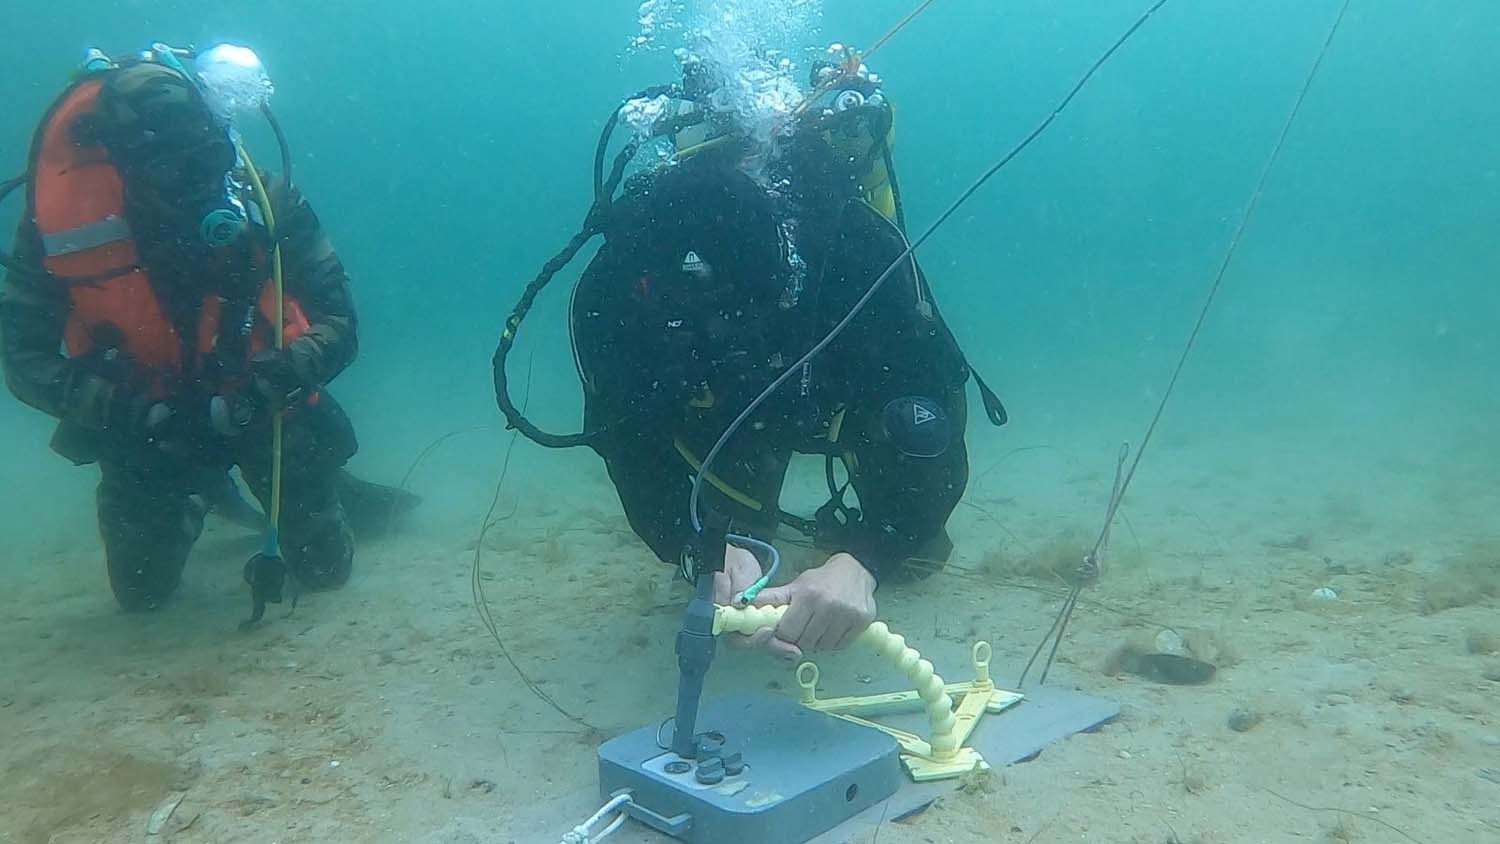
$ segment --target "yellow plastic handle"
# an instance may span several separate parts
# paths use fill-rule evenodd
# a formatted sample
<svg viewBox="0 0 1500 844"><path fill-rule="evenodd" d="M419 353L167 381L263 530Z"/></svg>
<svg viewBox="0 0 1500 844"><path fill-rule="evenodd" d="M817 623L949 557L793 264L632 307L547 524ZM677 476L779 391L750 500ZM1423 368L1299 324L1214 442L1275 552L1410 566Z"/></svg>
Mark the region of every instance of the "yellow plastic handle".
<svg viewBox="0 0 1500 844"><path fill-rule="evenodd" d="M923 702L931 729L930 743L935 757L952 756L958 749L957 720L953 712L953 699L946 693L944 680L935 673L933 665L907 644L904 637L891 631L885 623L877 621L868 626L855 640L871 647L897 667L910 681ZM751 634L763 628L777 626L787 610L786 606L755 606L742 608L717 606L714 623L714 635L728 633ZM987 669L989 654L984 652L982 661ZM977 649L974 655L976 664L981 663ZM808 693L807 685L803 684L804 699ZM816 673L810 679L816 685ZM803 677L799 669L799 681Z"/></svg>

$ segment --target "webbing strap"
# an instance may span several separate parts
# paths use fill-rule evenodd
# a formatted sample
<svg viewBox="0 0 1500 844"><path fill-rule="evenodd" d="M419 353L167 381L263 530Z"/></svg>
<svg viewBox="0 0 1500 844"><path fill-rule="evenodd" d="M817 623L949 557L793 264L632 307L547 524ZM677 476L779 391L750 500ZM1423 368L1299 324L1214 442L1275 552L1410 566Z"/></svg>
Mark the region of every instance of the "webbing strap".
<svg viewBox="0 0 1500 844"><path fill-rule="evenodd" d="M42 235L41 239L44 253L48 258L56 258L83 252L116 242L130 240L131 234L128 225L124 218L117 215L110 215L101 220L61 232Z"/></svg>

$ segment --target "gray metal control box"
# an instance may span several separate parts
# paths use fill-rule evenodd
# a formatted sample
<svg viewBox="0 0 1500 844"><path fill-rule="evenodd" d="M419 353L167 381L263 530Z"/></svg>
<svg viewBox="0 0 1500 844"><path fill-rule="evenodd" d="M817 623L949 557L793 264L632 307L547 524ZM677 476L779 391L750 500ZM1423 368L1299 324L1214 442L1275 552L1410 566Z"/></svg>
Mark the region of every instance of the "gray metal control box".
<svg viewBox="0 0 1500 844"><path fill-rule="evenodd" d="M682 759L660 745L671 743L651 725L603 743L599 750L600 792L607 799L622 790L630 790L633 800L624 810L633 818L678 839L695 844L801 844L894 795L906 781L896 741L884 733L808 709L784 697L756 694L706 702L699 715L699 733L723 738L725 754L739 753L744 768L713 783L700 783L695 761Z"/></svg>

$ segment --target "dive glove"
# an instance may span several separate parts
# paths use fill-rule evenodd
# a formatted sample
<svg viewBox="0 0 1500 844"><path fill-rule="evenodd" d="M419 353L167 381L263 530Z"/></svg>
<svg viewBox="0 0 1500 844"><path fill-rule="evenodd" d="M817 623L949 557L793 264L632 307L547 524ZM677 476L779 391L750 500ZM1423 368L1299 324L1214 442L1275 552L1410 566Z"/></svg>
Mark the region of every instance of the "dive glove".
<svg viewBox="0 0 1500 844"><path fill-rule="evenodd" d="M284 350L257 353L250 361L246 390L239 393L225 393L211 397L209 404L209 418L212 429L221 436L232 437L239 435L253 420L258 413L269 411L275 413L285 410L300 400L308 388L296 371L289 352Z"/></svg>
<svg viewBox="0 0 1500 844"><path fill-rule="evenodd" d="M123 445L141 445L154 443L165 433L174 411L167 403L155 400L124 385L116 385L112 391L103 428Z"/></svg>
<svg viewBox="0 0 1500 844"><path fill-rule="evenodd" d="M122 451L139 453L149 451L170 459L190 463L207 460L207 414L182 411L182 406L154 399L124 386L117 386L111 400L105 430Z"/></svg>
<svg viewBox="0 0 1500 844"><path fill-rule="evenodd" d="M256 396L262 404L274 410L281 410L294 403L304 391L306 386L296 370L289 350L282 350L259 353L253 357L250 364L250 382Z"/></svg>

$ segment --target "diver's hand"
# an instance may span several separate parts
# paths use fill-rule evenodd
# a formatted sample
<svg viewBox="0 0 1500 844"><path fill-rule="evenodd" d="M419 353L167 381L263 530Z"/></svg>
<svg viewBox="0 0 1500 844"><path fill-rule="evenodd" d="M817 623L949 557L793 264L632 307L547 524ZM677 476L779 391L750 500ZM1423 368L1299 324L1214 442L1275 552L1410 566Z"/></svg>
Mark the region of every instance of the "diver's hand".
<svg viewBox="0 0 1500 844"><path fill-rule="evenodd" d="M138 457L150 455L152 459L162 458L186 466L204 463L210 459L209 449L211 436L206 403L179 400L160 400L120 387L112 398L112 405L105 431L111 437L115 448Z"/></svg>
<svg viewBox="0 0 1500 844"><path fill-rule="evenodd" d="M759 560L748 550L731 545L727 546L724 571L715 574L714 591L715 604L730 606L735 597L758 580L763 574ZM774 629L767 627L749 635L737 634L728 637L727 642L731 647L754 648L771 646Z"/></svg>
<svg viewBox="0 0 1500 844"><path fill-rule="evenodd" d="M154 445L168 432L175 411L168 403L154 399L144 393L135 391L123 385L113 388L102 429L120 446L130 448Z"/></svg>
<svg viewBox="0 0 1500 844"><path fill-rule="evenodd" d="M758 605L787 605L788 609L774 632L770 648L788 659L799 659L804 651L841 649L864 631L876 616L875 579L859 561L849 554L840 553L833 556L823 566L805 571L788 585L764 589L754 602Z"/></svg>
<svg viewBox="0 0 1500 844"><path fill-rule="evenodd" d="M732 545L726 545L724 571L714 574L714 602L721 605L730 605L735 596L751 585L762 576L762 570L757 558L748 550Z"/></svg>
<svg viewBox="0 0 1500 844"><path fill-rule="evenodd" d="M259 353L252 358L250 365L250 386L262 405L274 411L283 410L300 398L306 387L295 368L290 352L284 349Z"/></svg>

